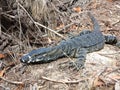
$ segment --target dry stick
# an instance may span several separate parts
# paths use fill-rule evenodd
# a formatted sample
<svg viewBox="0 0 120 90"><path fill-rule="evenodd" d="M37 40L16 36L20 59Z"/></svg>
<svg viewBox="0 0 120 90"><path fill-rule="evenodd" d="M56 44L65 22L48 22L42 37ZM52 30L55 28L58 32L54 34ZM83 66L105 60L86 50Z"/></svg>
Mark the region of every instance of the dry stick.
<svg viewBox="0 0 120 90"><path fill-rule="evenodd" d="M119 23L120 23L120 20L111 25L114 26Z"/></svg>
<svg viewBox="0 0 120 90"><path fill-rule="evenodd" d="M9 83L19 85L23 85L25 83L21 82L8 80L3 77L0 77L0 79L1 79Z"/></svg>
<svg viewBox="0 0 120 90"><path fill-rule="evenodd" d="M61 37L61 38L66 40L66 38L62 35L51 29L37 22L34 23L44 28L49 30L54 33Z"/></svg>
<svg viewBox="0 0 120 90"><path fill-rule="evenodd" d="M118 52L108 53L103 54L105 53L98 53L101 55L112 55L119 54L120 52L120 51L116 51Z"/></svg>
<svg viewBox="0 0 120 90"><path fill-rule="evenodd" d="M115 78L113 78L110 76L106 76L106 78L108 78L115 81L115 82L119 82L119 80Z"/></svg>
<svg viewBox="0 0 120 90"><path fill-rule="evenodd" d="M64 39L66 38L62 35L56 32L56 31L49 28L33 20L33 19L23 6L19 3L18 4L26 13L33 23L38 27L38 25L46 29L47 29L52 32Z"/></svg>
<svg viewBox="0 0 120 90"><path fill-rule="evenodd" d="M106 76L110 74L115 72L116 71L120 70L120 68L116 68L106 74L104 75Z"/></svg>
<svg viewBox="0 0 120 90"><path fill-rule="evenodd" d="M67 28L74 24L75 23L71 23L67 25L60 29L56 31L57 33L65 29L66 28ZM46 34L41 37L46 37L48 35Z"/></svg>
<svg viewBox="0 0 120 90"><path fill-rule="evenodd" d="M20 41L22 37L21 37L23 32L22 31L21 21L20 16L20 9L19 5L17 5L17 10L19 22L19 26L20 30L19 35ZM18 4L18 0L17 3Z"/></svg>
<svg viewBox="0 0 120 90"><path fill-rule="evenodd" d="M4 15L10 18L15 19L15 16L5 13L1 13Z"/></svg>
<svg viewBox="0 0 120 90"><path fill-rule="evenodd" d="M9 87L3 86L5 85L0 85L0 86L2 89L3 90L10 90Z"/></svg>
<svg viewBox="0 0 120 90"><path fill-rule="evenodd" d="M1 18L2 8L0 6L0 37L1 35Z"/></svg>
<svg viewBox="0 0 120 90"><path fill-rule="evenodd" d="M68 84L76 84L82 81L86 80L88 79L84 79L73 81L62 81L64 80L59 81L55 80L42 76L41 78L46 80L59 83Z"/></svg>

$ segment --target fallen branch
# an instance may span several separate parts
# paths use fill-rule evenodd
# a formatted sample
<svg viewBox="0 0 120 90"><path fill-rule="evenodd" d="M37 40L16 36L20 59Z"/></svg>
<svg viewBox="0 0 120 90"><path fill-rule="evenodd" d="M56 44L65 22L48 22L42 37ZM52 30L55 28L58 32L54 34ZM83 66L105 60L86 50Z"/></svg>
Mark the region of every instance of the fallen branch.
<svg viewBox="0 0 120 90"><path fill-rule="evenodd" d="M111 25L114 26L119 23L120 23L120 20Z"/></svg>
<svg viewBox="0 0 120 90"><path fill-rule="evenodd" d="M120 70L120 68L116 68L114 70L112 67L112 71L108 72L106 75L106 76L119 70Z"/></svg>
<svg viewBox="0 0 120 90"><path fill-rule="evenodd" d="M120 52L120 51L116 51L118 52L108 53L98 53L101 55L105 55L103 56L108 55L112 55L119 54Z"/></svg>
<svg viewBox="0 0 120 90"><path fill-rule="evenodd" d="M74 81L67 81L63 80L59 81L55 80L42 76L41 78L46 80L59 83L68 84L76 84L82 81L85 81L87 79L83 79Z"/></svg>
<svg viewBox="0 0 120 90"><path fill-rule="evenodd" d="M74 24L75 23L71 23L67 25L60 29L56 31L57 33L65 29L66 28L67 28ZM45 37L49 34L44 34L46 35L42 35L42 37Z"/></svg>
<svg viewBox="0 0 120 90"><path fill-rule="evenodd" d="M36 24L46 29L47 29L52 32L61 37L61 38L66 40L66 38L62 35L56 32L56 31L49 28L37 22L33 22Z"/></svg>
<svg viewBox="0 0 120 90"><path fill-rule="evenodd" d="M9 83L17 85L24 85L24 83L22 82L14 81L8 80L3 77L0 77L0 79L1 79Z"/></svg>

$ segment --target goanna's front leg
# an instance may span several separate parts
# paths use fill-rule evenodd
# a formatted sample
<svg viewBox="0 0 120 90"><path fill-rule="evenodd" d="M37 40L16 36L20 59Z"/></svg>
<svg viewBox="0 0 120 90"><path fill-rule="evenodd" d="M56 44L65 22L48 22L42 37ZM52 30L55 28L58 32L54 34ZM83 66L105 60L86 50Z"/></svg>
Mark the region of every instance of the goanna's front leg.
<svg viewBox="0 0 120 90"><path fill-rule="evenodd" d="M69 63L70 67L73 67L75 71L76 70L80 70L79 69L84 67L84 65L86 58L87 50L84 48L77 48L79 49L75 49L77 50L73 52L75 56L73 56L77 58L78 59L74 62L70 62L70 65Z"/></svg>

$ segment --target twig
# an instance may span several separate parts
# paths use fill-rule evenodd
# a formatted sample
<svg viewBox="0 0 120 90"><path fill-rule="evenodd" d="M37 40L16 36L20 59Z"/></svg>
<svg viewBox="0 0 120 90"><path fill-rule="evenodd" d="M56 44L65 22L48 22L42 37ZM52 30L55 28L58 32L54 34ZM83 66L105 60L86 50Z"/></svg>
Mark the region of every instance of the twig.
<svg viewBox="0 0 120 90"><path fill-rule="evenodd" d="M116 71L120 70L120 68L116 68L106 74L106 76L110 74L115 72Z"/></svg>
<svg viewBox="0 0 120 90"><path fill-rule="evenodd" d="M0 87L4 89L1 90L10 90L9 87L8 87L1 85L0 86Z"/></svg>
<svg viewBox="0 0 120 90"><path fill-rule="evenodd" d="M64 80L59 81L55 80L42 76L41 78L46 80L59 83L68 84L76 84L80 82L86 80L84 79L73 81L64 81L66 80L62 81Z"/></svg>
<svg viewBox="0 0 120 90"><path fill-rule="evenodd" d="M33 19L23 6L19 3L18 4L26 13L31 20L36 26L37 27L39 28L38 25L46 29L47 29L52 32L64 39L66 38L62 35L56 32L56 31L49 28L33 20Z"/></svg>
<svg viewBox="0 0 120 90"><path fill-rule="evenodd" d="M115 81L115 82L119 82L120 81L116 79L111 77L112 76L107 76L108 78Z"/></svg>
<svg viewBox="0 0 120 90"><path fill-rule="evenodd" d="M57 33L65 29L66 28L67 28L74 24L75 23L71 23L67 25L60 29L56 31ZM49 34L46 34L41 37L45 37Z"/></svg>
<svg viewBox="0 0 120 90"><path fill-rule="evenodd" d="M3 77L0 77L0 79L1 79L9 83L19 85L24 85L24 83L22 82L14 81L8 80Z"/></svg>
<svg viewBox="0 0 120 90"><path fill-rule="evenodd" d="M46 29L47 29L52 32L56 34L61 37L61 38L66 40L66 38L62 35L56 32L56 31L49 28L37 22L33 22L36 24Z"/></svg>
<svg viewBox="0 0 120 90"><path fill-rule="evenodd" d="M102 53L98 53L101 55L112 55L119 54L120 52L119 50L118 52L110 53L104 53L106 54Z"/></svg>
<svg viewBox="0 0 120 90"><path fill-rule="evenodd" d="M20 27L19 37L21 41L22 36L22 32L23 34L22 29L20 16L20 7L21 6L17 5L17 9L18 17L19 22L18 20L19 24L19 29ZM18 4L18 1L19 0L16 0L17 4Z"/></svg>
<svg viewBox="0 0 120 90"><path fill-rule="evenodd" d="M5 13L1 13L4 15L10 18L15 19L15 16Z"/></svg>
<svg viewBox="0 0 120 90"><path fill-rule="evenodd" d="M111 25L114 26L119 23L120 23L120 20Z"/></svg>
<svg viewBox="0 0 120 90"><path fill-rule="evenodd" d="M0 37L1 35L1 18L2 8L0 6Z"/></svg>

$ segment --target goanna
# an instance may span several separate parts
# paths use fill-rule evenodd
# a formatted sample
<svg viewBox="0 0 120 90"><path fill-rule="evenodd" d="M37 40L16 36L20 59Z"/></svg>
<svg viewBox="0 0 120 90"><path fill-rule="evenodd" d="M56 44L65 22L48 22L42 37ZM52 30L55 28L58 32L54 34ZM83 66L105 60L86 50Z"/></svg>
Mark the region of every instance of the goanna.
<svg viewBox="0 0 120 90"><path fill-rule="evenodd" d="M97 51L103 48L105 43L114 44L115 44L118 42L116 37L111 35L106 36L101 33L100 28L100 27L97 21L94 17L90 12L88 12L88 16L89 16L93 24L93 30L91 31L87 30L83 30L79 35L73 37L66 40L62 40L59 44L59 45L53 47L41 48L34 50L33 50L29 53L23 56L20 60L21 62L29 64L34 63L47 63L57 59L61 57L63 57L67 56L76 58L78 59L74 62L70 62L69 65L70 67L74 67L74 69L78 70L85 65L84 64L86 58L86 54L94 51ZM117 44L119 47L120 45Z"/></svg>

